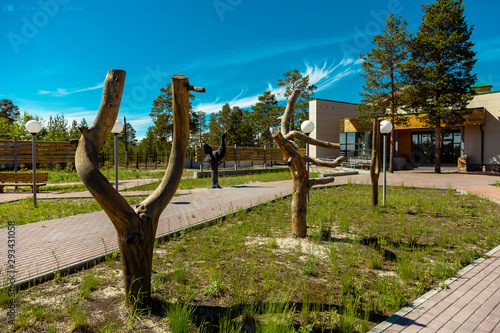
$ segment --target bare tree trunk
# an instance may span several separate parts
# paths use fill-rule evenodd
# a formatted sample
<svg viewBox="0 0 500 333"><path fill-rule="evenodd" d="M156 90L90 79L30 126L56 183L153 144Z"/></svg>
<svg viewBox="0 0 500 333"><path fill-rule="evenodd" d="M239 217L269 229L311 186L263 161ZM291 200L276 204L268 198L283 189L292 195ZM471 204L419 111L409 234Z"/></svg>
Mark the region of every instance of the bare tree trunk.
<svg viewBox="0 0 500 333"><path fill-rule="evenodd" d="M377 119L373 119L372 142L372 155L371 160L370 171L372 194L372 207L378 206L378 191L379 187L378 182L379 182L380 166L380 136L381 138L380 129L380 121Z"/></svg>
<svg viewBox="0 0 500 333"><path fill-rule="evenodd" d="M438 125L435 130L435 173L441 173L441 127Z"/></svg>
<svg viewBox="0 0 500 333"><path fill-rule="evenodd" d="M389 168L389 172L392 173L394 172L394 165L395 151L396 137L395 130L393 129L390 134L390 155ZM394 117L392 117L392 123L394 126Z"/></svg>
<svg viewBox="0 0 500 333"><path fill-rule="evenodd" d="M307 234L307 195L310 189L309 184L309 180L306 173L304 180L304 175L297 177L293 182L292 209L292 233L297 237L304 238Z"/></svg>
<svg viewBox="0 0 500 333"><path fill-rule="evenodd" d="M82 181L108 216L116 229L121 258L125 287L128 301L132 301L134 305L141 306L147 305L150 301L151 295L151 279L153 248L159 217L175 193L181 178L187 150L189 129L189 90L202 91L202 88L190 87L186 75L172 75L173 105L173 136L172 151L166 172L158 188L140 204L133 209L101 173L98 168L97 160L99 152L116 120L123 90L125 77L125 71L111 70L106 77L101 105L93 124L89 127L81 127L82 135L79 141L75 157L76 170Z"/></svg>

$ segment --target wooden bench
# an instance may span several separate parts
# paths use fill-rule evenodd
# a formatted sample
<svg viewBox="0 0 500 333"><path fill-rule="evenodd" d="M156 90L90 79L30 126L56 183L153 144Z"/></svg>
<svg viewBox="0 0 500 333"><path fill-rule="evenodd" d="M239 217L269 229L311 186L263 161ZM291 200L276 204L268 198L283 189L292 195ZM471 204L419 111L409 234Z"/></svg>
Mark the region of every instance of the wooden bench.
<svg viewBox="0 0 500 333"><path fill-rule="evenodd" d="M32 184L33 177L33 173L24 173L18 172L16 173L0 173L0 193L3 193L3 188L8 186L11 187L20 187L29 186L33 189L33 182ZM36 173L36 192L39 192L39 188L46 185L47 178L49 173ZM18 181L20 183L14 183Z"/></svg>

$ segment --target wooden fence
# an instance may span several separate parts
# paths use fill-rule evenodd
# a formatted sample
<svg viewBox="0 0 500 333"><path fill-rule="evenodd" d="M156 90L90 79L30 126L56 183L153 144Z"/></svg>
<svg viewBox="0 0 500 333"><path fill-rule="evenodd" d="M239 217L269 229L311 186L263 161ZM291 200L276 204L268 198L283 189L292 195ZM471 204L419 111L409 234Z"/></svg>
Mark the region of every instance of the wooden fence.
<svg viewBox="0 0 500 333"><path fill-rule="evenodd" d="M75 159L76 145L69 142L43 141L36 141L36 163L74 163ZM0 140L0 164L11 164L32 163L32 141Z"/></svg>
<svg viewBox="0 0 500 333"><path fill-rule="evenodd" d="M221 161L246 161L277 162L283 162L283 156L282 151L278 148L254 147L244 147L226 146L226 153L224 159ZM200 159L200 147L198 146L196 150L195 160L200 163L201 158L205 158L205 154L203 151L203 155ZM307 149L301 148L297 150L301 155L305 155ZM215 151L219 147L211 147Z"/></svg>
<svg viewBox="0 0 500 333"><path fill-rule="evenodd" d="M36 141L36 159L37 163L75 163L76 144L68 142L44 141ZM236 161L241 162L245 161L266 162L283 162L283 154L279 148L252 147L243 147L227 146L224 161ZM32 141L0 140L0 164L32 164ZM139 167L139 164L152 165L158 160L166 163L169 155L165 156L158 154L128 154L128 165ZM199 162L207 156L203 153L200 157L200 149L199 145L195 151L195 160ZM99 162L103 164L106 160L114 158L102 152L99 157ZM305 155L305 147L298 150L301 155ZM213 147L214 151L219 147Z"/></svg>

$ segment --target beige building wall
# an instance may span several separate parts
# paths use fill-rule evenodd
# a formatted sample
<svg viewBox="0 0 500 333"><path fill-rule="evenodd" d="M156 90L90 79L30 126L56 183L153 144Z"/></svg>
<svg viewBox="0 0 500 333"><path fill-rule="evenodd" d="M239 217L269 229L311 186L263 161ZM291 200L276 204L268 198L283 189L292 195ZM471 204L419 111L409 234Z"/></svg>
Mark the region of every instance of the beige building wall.
<svg viewBox="0 0 500 333"><path fill-rule="evenodd" d="M472 108L477 107L484 107L486 112L485 119L485 123L482 127L484 135L484 164L488 167L494 166L498 167L500 164L500 91L475 95L468 107ZM480 126L467 126L463 128L464 154L468 155L468 165L481 166L481 130Z"/></svg>
<svg viewBox="0 0 500 333"><path fill-rule="evenodd" d="M314 131L311 133L311 137L318 139L335 143L339 143L340 125L340 118L356 118L356 104L320 99L309 101L309 119L314 123L315 127ZM335 158L339 156L339 151L314 146L310 144L310 156L318 158Z"/></svg>

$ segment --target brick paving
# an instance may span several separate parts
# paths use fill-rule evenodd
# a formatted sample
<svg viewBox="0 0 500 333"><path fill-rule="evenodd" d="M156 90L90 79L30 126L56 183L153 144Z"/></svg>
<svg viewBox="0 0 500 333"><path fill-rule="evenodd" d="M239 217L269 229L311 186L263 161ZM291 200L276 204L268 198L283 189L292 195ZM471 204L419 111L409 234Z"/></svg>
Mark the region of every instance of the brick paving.
<svg viewBox="0 0 500 333"><path fill-rule="evenodd" d="M50 275L57 270L61 271L90 262L110 251L117 250L116 232L108 217L103 211L17 226L15 230L16 281L21 284L27 281ZM290 194L292 189L289 181L280 182L244 185L224 188L219 190L199 189L187 191L180 191L183 195L174 197L160 217L157 232L157 236L165 235L217 217L267 201ZM8 261L7 256L7 248L8 229L0 229L0 239L6 240L0 244L0 268L4 269ZM56 198L69 197L70 193L52 195ZM89 193L76 193L77 197L91 196ZM146 192L125 192L129 194L146 194ZM45 194L47 199L50 194Z"/></svg>
<svg viewBox="0 0 500 333"><path fill-rule="evenodd" d="M459 273L460 277L448 281L449 289L441 290L437 288L416 301L408 308L403 309L385 322L374 328L373 332L500 332L500 259L500 247L491 251L487 259L481 260ZM16 282L21 283L42 277L49 277L56 269L63 270L84 265L104 255L106 251L117 250L116 233L108 217L102 211L87 214L17 226L15 235L16 245ZM166 235L229 213L280 197L291 194L291 180L266 183L257 183L224 188L219 190L199 189L178 192L184 195L174 197L160 217L157 236ZM387 185L394 186L430 187L444 189L453 189L476 194L500 203L500 188L488 185L500 181L500 175L449 173L435 174L431 172L413 171L402 171L387 175ZM370 184L370 177L366 174L336 177L335 184L353 183ZM43 199L67 197L91 197L89 192L66 194L40 193L37 197ZM29 193L10 192L12 193L0 193L0 202L33 196ZM0 245L0 267L7 265L7 240ZM0 239L8 240L7 229L0 229ZM136 185L129 183L120 188ZM125 192L129 194L139 194L135 192ZM149 181L137 180L144 183Z"/></svg>
<svg viewBox="0 0 500 333"><path fill-rule="evenodd" d="M75 198L91 198L92 196L89 191L85 191L78 192L38 192L36 195L37 199L52 199ZM5 192L0 194L0 203L7 202L12 202L33 197L33 192ZM119 182L119 189L120 191L124 189L150 183L159 180L155 179L135 179L133 180L127 180ZM62 183L57 185L72 184L83 184L81 183Z"/></svg>

